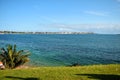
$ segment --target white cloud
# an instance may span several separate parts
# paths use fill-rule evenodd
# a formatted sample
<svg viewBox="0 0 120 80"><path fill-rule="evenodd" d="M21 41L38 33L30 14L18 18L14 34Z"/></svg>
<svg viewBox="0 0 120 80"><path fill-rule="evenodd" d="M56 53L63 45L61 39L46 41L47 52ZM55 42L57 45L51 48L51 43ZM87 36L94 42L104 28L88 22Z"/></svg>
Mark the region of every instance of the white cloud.
<svg viewBox="0 0 120 80"><path fill-rule="evenodd" d="M59 28L60 31L74 31L74 29L66 28Z"/></svg>
<svg viewBox="0 0 120 80"><path fill-rule="evenodd" d="M58 29L58 31L65 31L72 32L70 31L75 32L89 32L102 33L112 33L110 34L115 33L120 33L120 24L52 24L47 26L49 26L49 27Z"/></svg>
<svg viewBox="0 0 120 80"><path fill-rule="evenodd" d="M84 13L93 15L100 16L107 16L109 15L105 12L92 11L84 11Z"/></svg>
<svg viewBox="0 0 120 80"><path fill-rule="evenodd" d="M118 2L120 2L120 0L115 0Z"/></svg>

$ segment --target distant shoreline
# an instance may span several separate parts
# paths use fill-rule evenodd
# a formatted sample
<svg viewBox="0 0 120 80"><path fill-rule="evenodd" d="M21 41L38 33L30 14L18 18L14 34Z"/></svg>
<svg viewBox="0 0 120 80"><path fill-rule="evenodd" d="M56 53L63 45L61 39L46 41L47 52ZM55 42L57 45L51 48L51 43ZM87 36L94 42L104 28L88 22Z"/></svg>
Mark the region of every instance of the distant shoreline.
<svg viewBox="0 0 120 80"><path fill-rule="evenodd" d="M11 31L0 31L0 34L96 34L93 32L23 32Z"/></svg>

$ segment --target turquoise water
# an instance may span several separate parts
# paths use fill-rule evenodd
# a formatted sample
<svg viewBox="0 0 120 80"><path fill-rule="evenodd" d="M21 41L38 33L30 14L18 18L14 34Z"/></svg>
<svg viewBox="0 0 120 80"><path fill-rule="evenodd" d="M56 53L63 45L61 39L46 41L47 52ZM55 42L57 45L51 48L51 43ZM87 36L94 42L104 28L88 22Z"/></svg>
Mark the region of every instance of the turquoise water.
<svg viewBox="0 0 120 80"><path fill-rule="evenodd" d="M48 34L1 34L0 37L0 47L4 47L8 44L16 44L19 50L20 49L29 50L31 53L31 57L30 55L31 62L29 63L33 65L44 66L58 66L69 65L74 63L78 63L81 65L101 64L118 63L120 63L120 35L114 35L92 34L83 34L79 35L69 34Z"/></svg>

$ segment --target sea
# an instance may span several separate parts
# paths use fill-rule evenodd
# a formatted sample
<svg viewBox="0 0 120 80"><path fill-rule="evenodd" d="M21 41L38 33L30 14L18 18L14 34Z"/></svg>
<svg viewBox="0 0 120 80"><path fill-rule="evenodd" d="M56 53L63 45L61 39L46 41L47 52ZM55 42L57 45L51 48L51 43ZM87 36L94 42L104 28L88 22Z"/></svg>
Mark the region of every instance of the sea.
<svg viewBox="0 0 120 80"><path fill-rule="evenodd" d="M118 34L0 34L0 48L4 47L5 49L8 44L12 44L12 45L16 44L17 46L17 50L24 50L30 52L30 57L29 55L30 60L29 64L35 66L66 66L71 65L76 63L81 65L85 65L104 64L120 64L120 35Z"/></svg>

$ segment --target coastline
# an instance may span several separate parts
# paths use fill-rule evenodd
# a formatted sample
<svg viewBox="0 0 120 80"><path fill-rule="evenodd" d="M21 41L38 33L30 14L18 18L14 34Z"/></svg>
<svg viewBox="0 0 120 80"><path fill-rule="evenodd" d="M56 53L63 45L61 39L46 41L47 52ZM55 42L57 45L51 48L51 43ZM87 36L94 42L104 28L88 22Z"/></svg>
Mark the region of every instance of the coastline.
<svg viewBox="0 0 120 80"><path fill-rule="evenodd" d="M0 31L0 34L96 34L93 32L23 32L11 31Z"/></svg>

